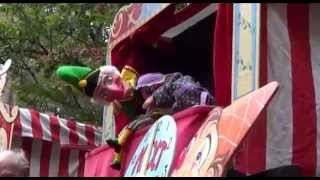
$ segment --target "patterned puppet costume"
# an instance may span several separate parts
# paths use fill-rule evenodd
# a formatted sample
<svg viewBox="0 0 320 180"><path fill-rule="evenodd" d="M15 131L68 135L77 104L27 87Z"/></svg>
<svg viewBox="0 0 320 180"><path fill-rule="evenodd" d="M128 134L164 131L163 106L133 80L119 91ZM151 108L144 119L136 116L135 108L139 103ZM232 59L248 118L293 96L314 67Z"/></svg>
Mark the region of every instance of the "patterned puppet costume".
<svg viewBox="0 0 320 180"><path fill-rule="evenodd" d="M170 108L171 113L174 113L195 105L212 105L214 102L213 96L209 92L207 89L202 87L199 82L194 81L193 77L186 75L184 76L180 73L177 72L172 74L162 75L162 80L156 82L162 84L158 89L153 90L152 95L155 101L155 107L162 108ZM145 87L146 86L140 85L145 78L152 74L147 74L139 78L138 85L138 89ZM149 87L152 91L152 85L149 85Z"/></svg>
<svg viewBox="0 0 320 180"><path fill-rule="evenodd" d="M195 81L189 76L184 76L180 73L165 74L157 73L149 73L142 76L138 79L138 74L133 68L126 66L122 69L121 73L117 71L115 67L111 66L104 66L96 70L85 67L73 66L63 66L58 69L57 73L61 78L77 87L85 94L93 98L98 103L103 104L113 102L117 111L122 111L126 113L130 122L128 124L119 134L117 139L113 139L107 140L107 143L114 148L116 153L111 166L116 169L121 169L121 157L122 152L121 148L133 132L142 127L152 123L163 115L166 114L171 114L195 105L213 105L213 98L206 88L201 87L200 83ZM141 107L143 100L151 96L154 98L154 106L148 108L145 114L137 116L135 109L137 107ZM119 99L112 95L112 89L118 89L112 87L113 85L123 87L123 85L127 85L131 89L130 93L123 96ZM116 83L120 81L114 79L118 76L121 78L123 84Z"/></svg>

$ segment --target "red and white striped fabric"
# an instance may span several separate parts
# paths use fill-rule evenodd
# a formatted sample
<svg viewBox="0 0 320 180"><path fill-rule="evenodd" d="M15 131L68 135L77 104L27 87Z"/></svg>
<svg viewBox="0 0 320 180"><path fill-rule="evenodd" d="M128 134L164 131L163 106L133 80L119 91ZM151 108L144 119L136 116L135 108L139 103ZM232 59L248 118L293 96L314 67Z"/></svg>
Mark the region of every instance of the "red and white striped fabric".
<svg viewBox="0 0 320 180"><path fill-rule="evenodd" d="M320 25L319 21L320 17L320 4L273 4L262 4L260 64L260 82L261 86L272 81L278 81L280 85L279 89L267 108L262 114L245 139L237 154L235 164L237 169L243 172L250 174L284 165L300 165L303 169L304 175L311 176L320 176ZM229 43L222 38L216 38L215 43L215 81L217 103L221 105L226 105L230 103L231 87L231 57L225 55L226 52L231 54L232 43L229 37ZM232 5L228 4L219 4L215 36L232 37ZM224 52L218 50L225 47Z"/></svg>
<svg viewBox="0 0 320 180"><path fill-rule="evenodd" d="M93 126L73 121L60 118L56 116L52 116L29 109L19 108L19 114L15 124L13 144L13 148L23 148L30 162L30 176L35 177L41 176L45 177L58 176L83 176L85 157L85 153L101 144L101 130Z"/></svg>

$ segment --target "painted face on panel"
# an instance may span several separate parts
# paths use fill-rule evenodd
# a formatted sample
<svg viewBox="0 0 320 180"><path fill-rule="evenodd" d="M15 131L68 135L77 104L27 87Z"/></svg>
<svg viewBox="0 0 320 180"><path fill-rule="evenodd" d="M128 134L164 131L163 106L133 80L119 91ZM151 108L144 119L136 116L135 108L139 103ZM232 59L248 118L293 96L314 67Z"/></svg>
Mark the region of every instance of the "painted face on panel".
<svg viewBox="0 0 320 180"><path fill-rule="evenodd" d="M172 176L202 176L206 175L211 163L215 157L218 145L218 130L217 132L218 120L221 113L221 109L212 112L209 117L207 121L202 126L198 132L195 136L191 141L188 148L187 148L183 158L183 162L177 170L173 172Z"/></svg>

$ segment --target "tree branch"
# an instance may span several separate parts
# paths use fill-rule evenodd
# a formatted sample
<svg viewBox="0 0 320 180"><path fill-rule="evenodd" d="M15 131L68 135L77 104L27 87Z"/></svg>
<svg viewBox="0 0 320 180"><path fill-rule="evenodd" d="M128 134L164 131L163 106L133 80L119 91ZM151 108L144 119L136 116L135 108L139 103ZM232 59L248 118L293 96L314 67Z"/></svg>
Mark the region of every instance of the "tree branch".
<svg viewBox="0 0 320 180"><path fill-rule="evenodd" d="M43 54L44 54L48 55L49 53L49 52L40 42L30 39L28 39L29 42L35 45L37 45L43 50Z"/></svg>
<svg viewBox="0 0 320 180"><path fill-rule="evenodd" d="M73 93L72 95L73 99L76 104L79 108L79 109L83 109L82 108L77 98Z"/></svg>
<svg viewBox="0 0 320 180"><path fill-rule="evenodd" d="M36 84L39 84L39 82L35 74L32 70L28 65L29 64L25 63L26 62L22 60L21 62L22 62L25 69L25 71L26 69L28 73L29 71L29 73L33 79Z"/></svg>

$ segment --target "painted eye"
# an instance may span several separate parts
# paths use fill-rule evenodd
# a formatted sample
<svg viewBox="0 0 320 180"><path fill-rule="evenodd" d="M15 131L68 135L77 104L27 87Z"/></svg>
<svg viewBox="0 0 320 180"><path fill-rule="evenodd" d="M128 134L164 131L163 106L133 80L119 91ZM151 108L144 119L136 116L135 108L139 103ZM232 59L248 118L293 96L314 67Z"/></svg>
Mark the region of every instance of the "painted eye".
<svg viewBox="0 0 320 180"><path fill-rule="evenodd" d="M105 85L111 85L113 81L113 80L112 76L108 76L108 78L107 76L104 82Z"/></svg>
<svg viewBox="0 0 320 180"><path fill-rule="evenodd" d="M198 152L196 156L196 164L197 164L199 168L203 165L208 156L209 153L211 149L211 137L209 134L205 139L200 147Z"/></svg>

